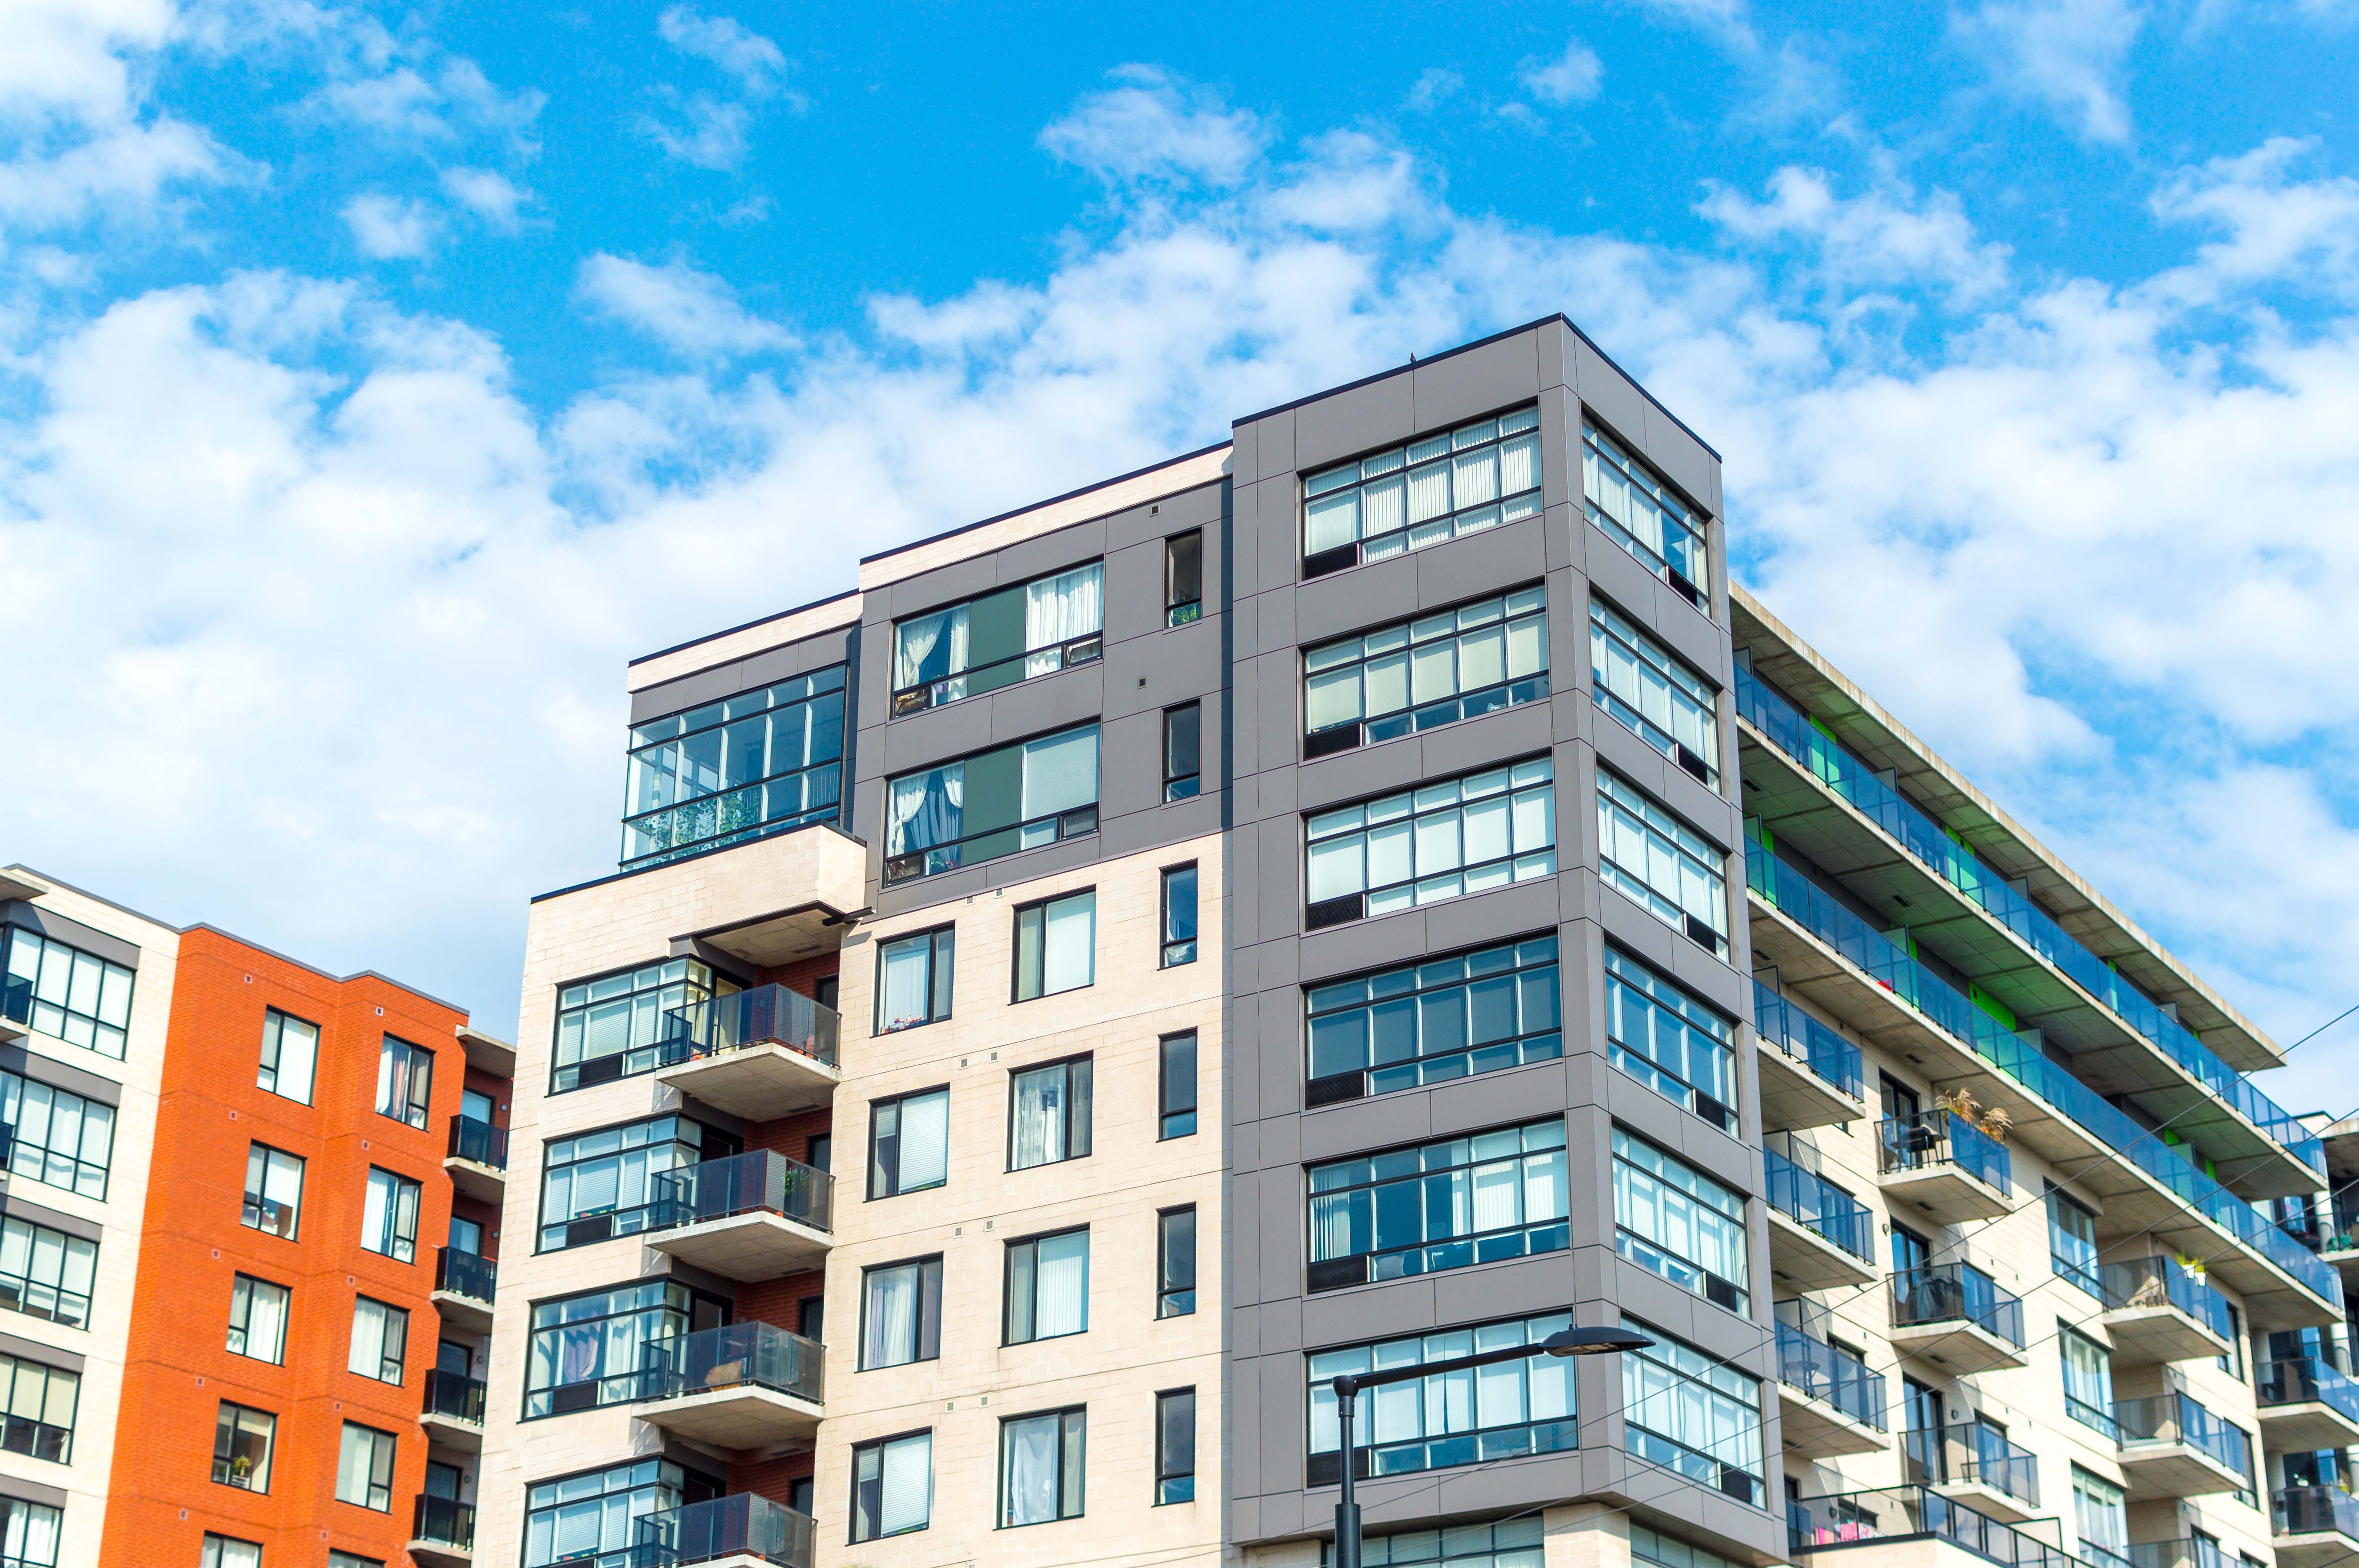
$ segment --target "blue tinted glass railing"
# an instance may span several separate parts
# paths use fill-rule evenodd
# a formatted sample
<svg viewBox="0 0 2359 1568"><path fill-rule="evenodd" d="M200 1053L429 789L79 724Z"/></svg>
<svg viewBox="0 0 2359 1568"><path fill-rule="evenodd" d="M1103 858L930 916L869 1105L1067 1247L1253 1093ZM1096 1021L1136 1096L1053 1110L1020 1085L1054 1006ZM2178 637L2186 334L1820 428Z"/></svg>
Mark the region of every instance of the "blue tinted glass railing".
<svg viewBox="0 0 2359 1568"><path fill-rule="evenodd" d="M815 1525L811 1518L759 1495L743 1492L646 1515L633 1522L636 1539L628 1557L628 1568L666 1568L725 1560L735 1563L749 1558L777 1568L810 1568L815 1552Z"/></svg>
<svg viewBox="0 0 2359 1568"><path fill-rule="evenodd" d="M2026 1345L2021 1299L1997 1285L1987 1273L1969 1264L1949 1263L1897 1273L1891 1281L1896 1326L1927 1325L1956 1321L1971 1322L2019 1349Z"/></svg>
<svg viewBox="0 0 2359 1568"><path fill-rule="evenodd" d="M1834 1031L1756 979L1754 986L1756 1031L1762 1040L1804 1065L1823 1080L1856 1099L1864 1093L1864 1069L1861 1050Z"/></svg>
<svg viewBox="0 0 2359 1568"><path fill-rule="evenodd" d="M2235 1337L2234 1321L2230 1304L2216 1290L2195 1279L2175 1260L2166 1257L2152 1256L2103 1265L2100 1273L2100 1296L2108 1312L2169 1307L2178 1309L2223 1340Z"/></svg>
<svg viewBox="0 0 2359 1568"><path fill-rule="evenodd" d="M2323 1148L2299 1120L2228 1066L2192 1033L2120 978L2114 971L1866 765L1817 730L1799 709L1749 671L1738 669L1735 687L1738 711L1782 752L1882 828L1917 860L2007 928L2027 947L2063 972L2287 1150L2323 1175Z"/></svg>
<svg viewBox="0 0 2359 1568"><path fill-rule="evenodd" d="M2197 1170L2176 1150L2158 1142L2122 1111L1913 959L1789 863L1748 841L1746 860L1748 888L1833 949L1875 982L1960 1041L2001 1074L2043 1099L2165 1186L2187 1206L2256 1252L2322 1301L2340 1304L2340 1286L2336 1271L2245 1202Z"/></svg>
<svg viewBox="0 0 2359 1568"><path fill-rule="evenodd" d="M2278 1536L2332 1532L2359 1541L2359 1498L2337 1487L2299 1487L2284 1488L2271 1496L2273 1532Z"/></svg>
<svg viewBox="0 0 2359 1568"><path fill-rule="evenodd" d="M758 1212L777 1214L822 1231L832 1228L832 1175L772 1151L755 1151L735 1156L696 1163L649 1175L648 1230L661 1230Z"/></svg>
<svg viewBox="0 0 2359 1568"><path fill-rule="evenodd" d="M1924 1487L1915 1486L1804 1499L1789 1505L1789 1549L1796 1555L1866 1541L1925 1535L1940 1537L2002 1568L2080 1568L2080 1560L2060 1549Z"/></svg>
<svg viewBox="0 0 2359 1568"><path fill-rule="evenodd" d="M1886 1386L1883 1375L1870 1370L1859 1357L1810 1336L1792 1325L1781 1323L1777 1326L1781 1381L1837 1409L1880 1432L1886 1429Z"/></svg>
<svg viewBox="0 0 2359 1568"><path fill-rule="evenodd" d="M1882 1173L1926 1169L1950 1163L2004 1195L2011 1195L2011 1157L2007 1150L1969 1122L1949 1111L1937 1111L1918 1116L1881 1120L1877 1125L1880 1149L1879 1169Z"/></svg>
<svg viewBox="0 0 2359 1568"><path fill-rule="evenodd" d="M2263 1407L2322 1402L2352 1421L2359 1422L2359 1385L2321 1357L2313 1356L2276 1360L2262 1368L2256 1385L2257 1403Z"/></svg>
<svg viewBox="0 0 2359 1568"><path fill-rule="evenodd" d="M2197 1449L2235 1475L2250 1479L2250 1443L2245 1433L2182 1392L2114 1402L2114 1412L2123 1447L2139 1444L2183 1444Z"/></svg>
<svg viewBox="0 0 2359 1568"><path fill-rule="evenodd" d="M1863 1260L1871 1256L1873 1224L1869 1211L1850 1195L1795 1164L1774 1150L1765 1150L1767 1197L1770 1206Z"/></svg>

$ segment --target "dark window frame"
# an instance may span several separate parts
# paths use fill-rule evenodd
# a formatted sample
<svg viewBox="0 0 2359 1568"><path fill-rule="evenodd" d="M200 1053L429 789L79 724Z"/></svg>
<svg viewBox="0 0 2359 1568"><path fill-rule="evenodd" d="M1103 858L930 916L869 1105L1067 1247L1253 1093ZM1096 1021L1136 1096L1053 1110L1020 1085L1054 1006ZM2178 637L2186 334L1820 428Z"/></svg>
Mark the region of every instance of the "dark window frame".
<svg viewBox="0 0 2359 1568"><path fill-rule="evenodd" d="M900 1111L908 1102L940 1094L944 1098L947 1128L950 1085L939 1084L931 1087L873 1099L869 1103L868 1170L866 1201L877 1201L920 1192L939 1190L947 1185L948 1162L946 1154L943 1179L916 1186L904 1186L900 1180L901 1138ZM895 1141L891 1190L880 1190L881 1169L877 1114L880 1108L889 1107L896 1108L896 1128L889 1136Z"/></svg>
<svg viewBox="0 0 2359 1568"><path fill-rule="evenodd" d="M1006 1173L1037 1169L1091 1157L1093 1152L1094 1093L1094 1052L1083 1052L1062 1057L1010 1067L1007 1074ZM1062 1153L1060 1157L1017 1165L1017 1119L1020 1100L1019 1079L1060 1068L1064 1075L1060 1107ZM1086 1068L1079 1076L1079 1089L1074 1069L1078 1065Z"/></svg>
<svg viewBox="0 0 2359 1568"><path fill-rule="evenodd" d="M1010 1005L1039 1000L1094 987L1096 977L1097 914L1096 898L1099 890L1095 884L1022 903L1014 909L1014 939L1011 945L1011 984ZM1047 990L1048 913L1052 906L1086 898L1091 902L1091 951L1090 978L1080 984ZM1024 917L1037 912L1040 927L1033 946L1038 969L1031 995L1025 994L1026 969Z"/></svg>
<svg viewBox="0 0 2359 1568"><path fill-rule="evenodd" d="M1196 1257L1196 1223L1199 1206L1190 1203L1157 1211L1156 1260L1157 1303L1156 1320L1195 1315L1197 1281ZM1187 1266L1185 1284L1174 1281L1172 1234L1173 1222L1184 1215L1187 1222Z"/></svg>
<svg viewBox="0 0 2359 1568"><path fill-rule="evenodd" d="M1162 709L1162 804L1170 804L1200 795L1201 788L1202 728L1202 701L1200 697Z"/></svg>
<svg viewBox="0 0 2359 1568"><path fill-rule="evenodd" d="M1155 1398L1155 1506L1169 1506L1195 1501L1196 1387L1190 1386L1156 1391ZM1171 1423L1167 1412L1169 1402L1184 1398L1187 1402L1188 1451L1186 1470L1177 1472L1170 1467L1169 1443ZM1172 1495L1172 1482L1185 1481L1184 1495Z"/></svg>
<svg viewBox="0 0 2359 1568"><path fill-rule="evenodd" d="M860 1272L859 1311L855 1349L855 1372L886 1369L940 1360L940 1309L945 1255L938 1252L864 1266ZM916 1315L912 1323L913 1354L908 1360L871 1363L867 1361L870 1292L870 1276L887 1270L916 1268L919 1271ZM931 1322L928 1322L928 1266L931 1266L932 1306ZM930 1354L925 1352L930 1328L933 1347Z"/></svg>
<svg viewBox="0 0 2359 1568"><path fill-rule="evenodd" d="M1203 612L1204 528L1199 527L1165 536L1165 628L1177 628L1201 619ZM1183 575L1193 576L1192 596L1185 596ZM1193 559L1183 568L1182 563L1191 546Z"/></svg>
<svg viewBox="0 0 2359 1568"><path fill-rule="evenodd" d="M1199 861L1190 861L1160 869L1158 882L1158 930L1161 937L1158 968L1166 968L1194 963L1198 960L1201 928L1201 877ZM1173 892L1181 877L1186 877L1187 929L1183 934L1176 930Z"/></svg>
<svg viewBox="0 0 2359 1568"><path fill-rule="evenodd" d="M955 922L915 931L899 933L878 943L872 1034L881 1036L943 1022L953 1017L955 981ZM902 1022L888 1022L885 1016L887 989L886 983L887 951L922 939L927 941L927 1013L923 1017Z"/></svg>
<svg viewBox="0 0 2359 1568"><path fill-rule="evenodd" d="M895 1539L929 1530L931 1521L932 1437L935 1430L929 1426L902 1431L853 1444L850 1471L849 1544ZM864 1452L876 1454L879 1472L875 1484L879 1494L873 1507L881 1512L882 1467L886 1448L921 1436L928 1440L929 1494L926 1522L893 1531L878 1531L864 1535L861 1533L863 1508L860 1460Z"/></svg>
<svg viewBox="0 0 2359 1568"><path fill-rule="evenodd" d="M1079 1336L1089 1332L1090 1269L1094 1261L1094 1243L1085 1244L1080 1301L1082 1321L1082 1327L1056 1335L1038 1334L1040 1282L1038 1251L1040 1243L1075 1235L1090 1238L1092 1226L1082 1224L1006 1239L1003 1248L1003 1301L1002 1347L1036 1344L1048 1340ZM1027 1310L1036 1332L1022 1339L1013 1338L1016 1280L1016 1256L1019 1248L1032 1248L1032 1300Z"/></svg>
<svg viewBox="0 0 2359 1568"><path fill-rule="evenodd" d="M1198 1129L1199 1096L1199 1031L1190 1029L1165 1034L1158 1038L1158 1141L1196 1135ZM1174 1050L1184 1041L1186 1044L1186 1105L1174 1104Z"/></svg>
<svg viewBox="0 0 2359 1568"><path fill-rule="evenodd" d="M379 1075L375 1108L379 1115L422 1131L431 1120L431 1091L436 1053L390 1033L382 1036L379 1056Z"/></svg>
<svg viewBox="0 0 2359 1568"><path fill-rule="evenodd" d="M218 1400L212 1479L215 1483L266 1496L269 1495L269 1483L275 1472L278 1412L225 1399ZM236 1435L244 1427L231 1413L265 1417L269 1424L260 1442L264 1455L260 1466L262 1481L259 1487L228 1477L234 1473L235 1454L224 1451L223 1434L228 1433L233 1449Z"/></svg>
<svg viewBox="0 0 2359 1568"><path fill-rule="evenodd" d="M1027 1411L1000 1418L998 1468L995 1528L1001 1530L1028 1528L1082 1518L1086 1516L1087 1433L1087 1407L1086 1403ZM1014 1522L1008 1521L1008 1430L1016 1422L1054 1417L1060 1421L1057 1457L1058 1511L1052 1519ZM1069 1481L1066 1472L1067 1422L1076 1417L1081 1424L1082 1470L1081 1497L1071 1513L1064 1510Z"/></svg>

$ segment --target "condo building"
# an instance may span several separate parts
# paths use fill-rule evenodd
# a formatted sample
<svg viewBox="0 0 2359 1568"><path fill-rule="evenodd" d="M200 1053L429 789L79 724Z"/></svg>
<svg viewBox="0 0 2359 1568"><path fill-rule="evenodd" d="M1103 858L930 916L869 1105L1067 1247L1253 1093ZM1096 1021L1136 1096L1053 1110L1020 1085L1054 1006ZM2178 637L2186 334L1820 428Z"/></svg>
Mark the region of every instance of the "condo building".
<svg viewBox="0 0 2359 1568"><path fill-rule="evenodd" d="M504 1566L1327 1563L1343 1465L1353 1465L1370 1563L1463 1568L1716 1568L1862 1554L1849 1568L1918 1568L1954 1553L2020 1568L2334 1568L2359 1540L2341 1483L2359 1423L2336 1260L2321 1255L2332 1142L2249 1083L2280 1049L1731 579L1717 454L1560 317L1243 419L1221 445L865 559L851 591L634 662L618 869L532 904L472 1554ZM1368 1390L1346 1456L1331 1380L1539 1346L1565 1326L1630 1328L1650 1344L1617 1357L1527 1356Z"/></svg>
<svg viewBox="0 0 2359 1568"><path fill-rule="evenodd" d="M490 1277L497 1239L511 1049L470 1029L465 1012L373 972L338 978L205 925L174 928L18 865L0 873L0 1106L6 1184L0 1194L0 1370L8 1381L0 1444L0 1563L11 1568L440 1564L472 1534L473 1467L483 1435Z"/></svg>

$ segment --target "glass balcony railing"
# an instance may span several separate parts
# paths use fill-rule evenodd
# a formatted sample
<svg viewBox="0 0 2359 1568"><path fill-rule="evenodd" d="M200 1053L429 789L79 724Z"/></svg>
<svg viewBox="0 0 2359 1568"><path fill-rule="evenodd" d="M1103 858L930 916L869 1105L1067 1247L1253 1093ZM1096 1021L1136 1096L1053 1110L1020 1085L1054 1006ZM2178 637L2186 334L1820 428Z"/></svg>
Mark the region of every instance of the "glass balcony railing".
<svg viewBox="0 0 2359 1568"><path fill-rule="evenodd" d="M2337 1487L2289 1487L2271 1495L2272 1530L2277 1536L2335 1532L2349 1540L2359 1541L2359 1498Z"/></svg>
<svg viewBox="0 0 2359 1568"><path fill-rule="evenodd" d="M776 1568L810 1568L814 1554L814 1522L811 1518L756 1494L734 1494L641 1517L636 1523L636 1538L629 1558L629 1568L670 1568L747 1555Z"/></svg>
<svg viewBox="0 0 2359 1568"><path fill-rule="evenodd" d="M2249 1482L2252 1474L2250 1441L2245 1433L2182 1392L2114 1402L2114 1415L2123 1449L2144 1444L2185 1444L2201 1452Z"/></svg>
<svg viewBox="0 0 2359 1568"><path fill-rule="evenodd" d="M474 1529L474 1507L449 1498L422 1494L415 1499L412 1540L472 1550Z"/></svg>
<svg viewBox="0 0 2359 1568"><path fill-rule="evenodd" d="M1762 1041L1799 1063L1835 1088L1856 1099L1864 1094L1863 1057L1859 1048L1757 979L1754 983L1756 1032Z"/></svg>
<svg viewBox="0 0 2359 1568"><path fill-rule="evenodd" d="M1874 1228L1871 1213L1847 1194L1796 1164L1777 1151L1765 1149L1767 1197L1771 1206L1862 1260L1870 1259Z"/></svg>
<svg viewBox="0 0 2359 1568"><path fill-rule="evenodd" d="M1949 1111L1939 1110L1912 1117L1879 1121L1879 1171L1886 1173L1930 1169L1943 1164L1952 1165L2004 1195L2011 1195L2011 1158L2008 1150L1967 1121Z"/></svg>
<svg viewBox="0 0 2359 1568"><path fill-rule="evenodd" d="M434 1290L449 1292L487 1304L495 1300L496 1265L494 1260L451 1248L438 1249Z"/></svg>
<svg viewBox="0 0 2359 1568"><path fill-rule="evenodd" d="M2107 1311L2172 1307L2183 1313L2223 1339L2233 1339L2236 1333L2232 1307L2219 1292L2194 1278L2172 1258L2151 1256L2103 1265L2100 1271L2100 1296Z"/></svg>
<svg viewBox="0 0 2359 1568"><path fill-rule="evenodd" d="M455 1116L451 1120L447 1157L462 1160L496 1170L505 1170L507 1162L508 1137L506 1130L470 1117Z"/></svg>
<svg viewBox="0 0 2359 1568"><path fill-rule="evenodd" d="M1911 1428L1904 1432L1902 1444L1907 1478L1919 1485L1971 1482L1984 1485L2030 1507L2038 1507L2039 1498L2036 1454L2012 1444L2003 1432L1977 1422L1931 1429Z"/></svg>
<svg viewBox="0 0 2359 1568"><path fill-rule="evenodd" d="M1952 1322L1973 1323L2020 1350L2026 1345L2021 1299L1999 1286L1984 1271L1965 1263L1947 1263L1898 1273L1891 1279L1895 1326L1929 1325Z"/></svg>
<svg viewBox="0 0 2359 1568"><path fill-rule="evenodd" d="M422 1405L423 1413L442 1416L479 1426L484 1422L486 1382L462 1373L435 1368L428 1373Z"/></svg>
<svg viewBox="0 0 2359 1568"><path fill-rule="evenodd" d="M837 1065L841 1020L834 1010L787 987L773 984L725 995L666 1012L658 1054L663 1065L765 1044L778 1044L832 1066Z"/></svg>
<svg viewBox="0 0 2359 1568"><path fill-rule="evenodd" d="M2274 1141L2323 1176L2325 1168L2321 1144L2299 1120L2224 1063L2191 1033L2123 979L2108 966L1862 762L1822 733L1790 702L1745 669L1737 670L1735 692L1739 712L1793 761L1883 828L1914 858L2012 932L2023 944L2082 987Z"/></svg>
<svg viewBox="0 0 2359 1568"><path fill-rule="evenodd" d="M1789 1552L1799 1557L1819 1549L1922 1535L1944 1539L2002 1568L2082 1568L2079 1561L2062 1550L1918 1485L1830 1497L1805 1498L1788 1504Z"/></svg>
<svg viewBox="0 0 2359 1568"><path fill-rule="evenodd" d="M1869 1370L1859 1357L1811 1336L1791 1325L1779 1323L1777 1333L1782 1382L1836 1409L1879 1432L1886 1430L1886 1383L1882 1374Z"/></svg>
<svg viewBox="0 0 2359 1568"><path fill-rule="evenodd" d="M2321 1357L2312 1356L2272 1361L2258 1368L2256 1385L2256 1401L2262 1409L2292 1404L2322 1403L2354 1422L2359 1422L2359 1384Z"/></svg>
<svg viewBox="0 0 2359 1568"><path fill-rule="evenodd" d="M832 1229L832 1175L771 1151L756 1151L729 1158L702 1162L650 1176L649 1230L661 1230L758 1212L773 1213L823 1231Z"/></svg>
<svg viewBox="0 0 2359 1568"><path fill-rule="evenodd" d="M640 1400L666 1400L728 1389L751 1387L798 1397L817 1404L822 1398L822 1346L817 1343L763 1322L748 1321L650 1342L642 1356Z"/></svg>
<svg viewBox="0 0 2359 1568"><path fill-rule="evenodd" d="M2334 1269L2149 1133L2028 1041L2008 1030L1789 864L1756 842L1747 841L1747 887L1844 957L1870 979L1959 1041L1996 1072L2041 1098L2163 1185L2187 1206L2265 1259L2321 1300L2340 1304L2340 1287Z"/></svg>

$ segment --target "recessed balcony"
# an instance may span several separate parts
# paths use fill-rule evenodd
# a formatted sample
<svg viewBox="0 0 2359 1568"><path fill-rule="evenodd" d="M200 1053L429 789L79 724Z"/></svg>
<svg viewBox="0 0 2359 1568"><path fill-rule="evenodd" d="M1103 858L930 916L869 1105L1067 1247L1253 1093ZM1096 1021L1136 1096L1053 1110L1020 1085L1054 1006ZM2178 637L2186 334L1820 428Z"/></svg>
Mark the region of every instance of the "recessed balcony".
<svg viewBox="0 0 2359 1568"><path fill-rule="evenodd" d="M447 1247L438 1249L434 1286L429 1298L446 1328L474 1334L490 1333L496 1277L496 1263L478 1255Z"/></svg>
<svg viewBox="0 0 2359 1568"><path fill-rule="evenodd" d="M2269 1448L2293 1452L2311 1452L2359 1444L2359 1385L2326 1360L2315 1356L2273 1361L2256 1368L2256 1393L2264 1444Z"/></svg>
<svg viewBox="0 0 2359 1568"><path fill-rule="evenodd" d="M766 1448L782 1444L809 1446L822 1413L822 1346L759 1321L748 1321L654 1343L646 1351L636 1417L681 1436L728 1449Z"/></svg>
<svg viewBox="0 0 2359 1568"><path fill-rule="evenodd" d="M1869 1283L1877 1273L1871 1260L1874 1227L1871 1214L1844 1192L1771 1148L1765 1152L1772 1271L1784 1286L1799 1292Z"/></svg>
<svg viewBox="0 0 2359 1568"><path fill-rule="evenodd" d="M448 1148L442 1164L456 1191L469 1197L495 1206L504 1200L508 1139L506 1130L469 1117L456 1116L451 1119Z"/></svg>
<svg viewBox="0 0 2359 1568"><path fill-rule="evenodd" d="M2226 1299L2169 1257L2151 1256L2104 1265L2100 1271L2100 1294L2105 1309L2101 1320L2112 1336L2114 1367L2215 1358L2229 1352L2236 1332Z"/></svg>
<svg viewBox="0 0 2359 1568"><path fill-rule="evenodd" d="M2250 1486L2251 1453L2245 1434L2181 1392L2115 1402L2113 1412L2119 1435L2119 1460L2130 1501L2239 1492Z"/></svg>
<svg viewBox="0 0 2359 1568"><path fill-rule="evenodd" d="M1959 1114L1947 1109L1878 1122L1879 1184L1892 1208L1904 1212L1910 1208L1944 1225L1996 1217L2012 1210L2011 1158L2007 1150Z"/></svg>
<svg viewBox="0 0 2359 1568"><path fill-rule="evenodd" d="M742 1282L766 1280L821 1267L833 1241L831 1234L832 1178L827 1173L771 1151L758 1151L723 1160L702 1162L652 1177L651 1225L645 1244L692 1265Z"/></svg>
<svg viewBox="0 0 2359 1568"><path fill-rule="evenodd" d="M1875 1547L1872 1562L1881 1568L1985 1568L1993 1563L2013 1568L2087 1568L2068 1552L1923 1485L1799 1499L1788 1504L1788 1544L1790 1556L1815 1558L1858 1547Z"/></svg>
<svg viewBox="0 0 2359 1568"><path fill-rule="evenodd" d="M481 1451L484 1433L486 1388L484 1380L438 1368L428 1373L419 1421L431 1442L469 1454Z"/></svg>
<svg viewBox="0 0 2359 1568"><path fill-rule="evenodd" d="M2026 1366L2022 1303L2019 1298L1997 1286L1988 1274L1970 1264L1950 1263L1896 1274L1891 1281L1892 1327L1888 1337L1897 1357L1920 1356L1957 1375Z"/></svg>
<svg viewBox="0 0 2359 1568"><path fill-rule="evenodd" d="M1910 1429L1902 1435L1903 1469L1910 1482L1925 1485L1989 1519L2018 1523L2038 1513L2039 1495L2036 1455L2011 1444L2003 1431L1974 1422L1931 1429Z"/></svg>
<svg viewBox="0 0 2359 1568"><path fill-rule="evenodd" d="M1861 1049L1756 979L1754 986L1758 1088L1765 1130L1801 1130L1867 1119Z"/></svg>
<svg viewBox="0 0 2359 1568"><path fill-rule="evenodd" d="M2271 1495L2273 1544L2277 1568L2337 1568L2359 1553L2359 1498L2335 1487L2301 1487L2285 1488Z"/></svg>
<svg viewBox="0 0 2359 1568"><path fill-rule="evenodd" d="M630 1568L686 1568L692 1564L711 1564L714 1568L810 1568L814 1559L815 1524L810 1517L756 1494L734 1494L637 1519Z"/></svg>
<svg viewBox="0 0 2359 1568"><path fill-rule="evenodd" d="M408 1548L412 1558L424 1568L471 1568L473 1553L474 1508L452 1499L423 1495L416 1498L412 1536Z"/></svg>
<svg viewBox="0 0 2359 1568"><path fill-rule="evenodd" d="M1886 1447L1886 1384L1882 1375L1869 1370L1858 1357L1817 1339L1790 1324L1779 1323L1777 1332L1783 1397L1780 1401L1781 1429L1788 1451L1815 1458L1878 1452Z"/></svg>
<svg viewBox="0 0 2359 1568"><path fill-rule="evenodd" d="M658 1080L719 1109L752 1121L768 1121L831 1102L841 1076L838 1065L839 1017L833 1010L784 987L771 984L675 1010L666 1015L667 1036L661 1044Z"/></svg>

